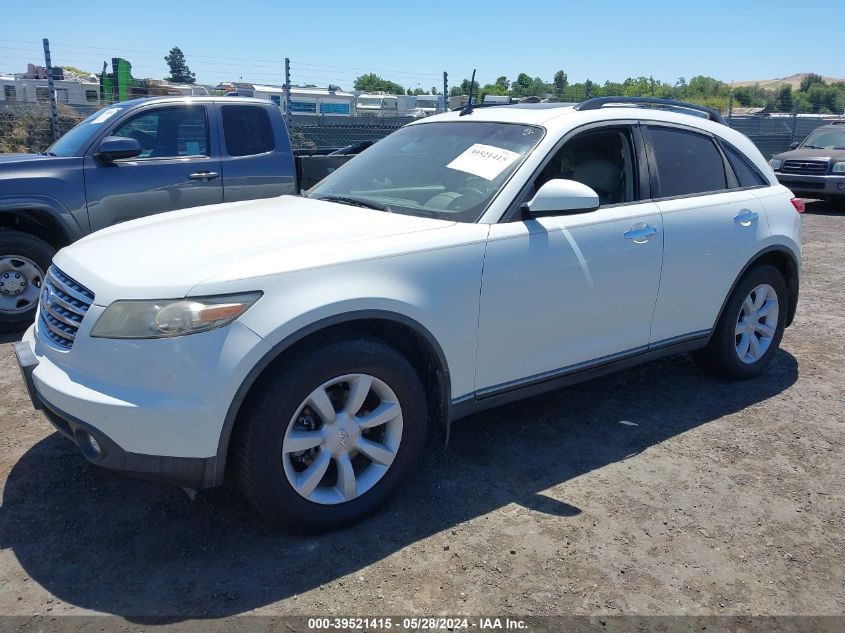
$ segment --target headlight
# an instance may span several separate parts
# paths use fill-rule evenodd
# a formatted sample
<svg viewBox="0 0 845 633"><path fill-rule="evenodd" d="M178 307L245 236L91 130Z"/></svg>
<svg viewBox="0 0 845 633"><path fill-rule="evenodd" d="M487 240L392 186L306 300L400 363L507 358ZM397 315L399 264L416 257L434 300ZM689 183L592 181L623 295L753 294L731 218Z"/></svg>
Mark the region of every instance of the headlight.
<svg viewBox="0 0 845 633"><path fill-rule="evenodd" d="M202 332L225 326L234 321L261 297L261 291L245 294L189 298L178 300L120 300L110 304L94 326L91 336L105 338L155 338L170 337Z"/></svg>
<svg viewBox="0 0 845 633"><path fill-rule="evenodd" d="M772 158L769 162L769 163L772 168L772 169L776 170L780 168L782 164L782 160Z"/></svg>
<svg viewBox="0 0 845 633"><path fill-rule="evenodd" d="M833 165L832 173L845 173L845 162L838 162Z"/></svg>

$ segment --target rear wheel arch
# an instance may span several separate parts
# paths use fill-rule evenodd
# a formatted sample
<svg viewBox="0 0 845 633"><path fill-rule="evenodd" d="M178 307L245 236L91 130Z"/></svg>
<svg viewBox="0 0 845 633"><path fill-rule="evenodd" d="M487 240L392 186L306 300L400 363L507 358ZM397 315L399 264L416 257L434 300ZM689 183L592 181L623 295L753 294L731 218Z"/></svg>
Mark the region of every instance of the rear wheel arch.
<svg viewBox="0 0 845 633"><path fill-rule="evenodd" d="M724 299L714 325L719 322L729 299L733 294L737 286L746 274L755 267L768 264L773 266L781 272L786 283L789 297L786 323L788 327L793 321L797 307L799 288L799 271L798 258L788 247L780 245L774 245L761 250L751 258L736 277Z"/></svg>
<svg viewBox="0 0 845 633"><path fill-rule="evenodd" d="M262 378L271 375L278 364L293 359L327 341L345 338L369 337L381 340L401 353L413 366L423 384L429 411L429 436L445 441L448 430L451 390L448 365L442 348L429 330L413 319L402 314L378 310L362 310L326 318L315 322L286 337L259 360L240 385L229 407L220 436L212 485L223 484L232 439L238 426L238 419L249 397L261 383Z"/></svg>

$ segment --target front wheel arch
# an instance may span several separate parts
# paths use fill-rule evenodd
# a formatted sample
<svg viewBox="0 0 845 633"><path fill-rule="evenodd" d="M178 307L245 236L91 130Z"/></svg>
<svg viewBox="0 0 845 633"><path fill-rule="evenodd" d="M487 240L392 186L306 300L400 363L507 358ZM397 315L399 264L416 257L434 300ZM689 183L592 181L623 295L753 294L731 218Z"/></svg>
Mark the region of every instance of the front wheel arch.
<svg viewBox="0 0 845 633"><path fill-rule="evenodd" d="M275 365L323 342L341 337L368 336L380 339L400 352L411 362L424 385L429 412L429 430L432 440L446 442L451 409L451 385L448 364L443 350L432 333L417 321L402 314L380 310L360 310L321 319L288 336L278 343L255 364L237 390L225 417L217 449L215 471L210 486L224 484L232 436L244 404L263 376L271 372Z"/></svg>

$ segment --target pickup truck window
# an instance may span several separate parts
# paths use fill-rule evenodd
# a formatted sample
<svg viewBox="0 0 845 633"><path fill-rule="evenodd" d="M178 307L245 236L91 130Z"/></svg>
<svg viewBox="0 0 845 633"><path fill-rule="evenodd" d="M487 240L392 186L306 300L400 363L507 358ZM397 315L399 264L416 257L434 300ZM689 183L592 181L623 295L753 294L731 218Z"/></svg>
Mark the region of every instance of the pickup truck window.
<svg viewBox="0 0 845 633"><path fill-rule="evenodd" d="M309 197L318 198L356 200L403 214L468 222L477 221L494 197L543 136L543 129L535 126L488 122L455 121L411 125L401 129L380 141L332 173L308 192Z"/></svg>
<svg viewBox="0 0 845 633"><path fill-rule="evenodd" d="M142 149L141 158L152 158L198 156L208 155L208 131L204 107L168 107L144 113L134 118L114 131L113 135L137 139Z"/></svg>
<svg viewBox="0 0 845 633"><path fill-rule="evenodd" d="M272 151L275 146L272 127L267 111L264 107L256 106L227 105L221 107L225 144L228 155L234 157L261 154Z"/></svg>

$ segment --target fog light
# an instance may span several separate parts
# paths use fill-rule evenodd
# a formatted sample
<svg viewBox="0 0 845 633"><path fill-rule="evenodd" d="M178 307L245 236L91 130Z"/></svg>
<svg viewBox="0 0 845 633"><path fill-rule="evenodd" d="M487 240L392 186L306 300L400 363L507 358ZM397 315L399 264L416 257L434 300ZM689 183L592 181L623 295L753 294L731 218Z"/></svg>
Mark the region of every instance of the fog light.
<svg viewBox="0 0 845 633"><path fill-rule="evenodd" d="M87 458L92 461L99 461L103 456L103 449L97 440L89 433L81 428L76 431L75 438L80 449Z"/></svg>

